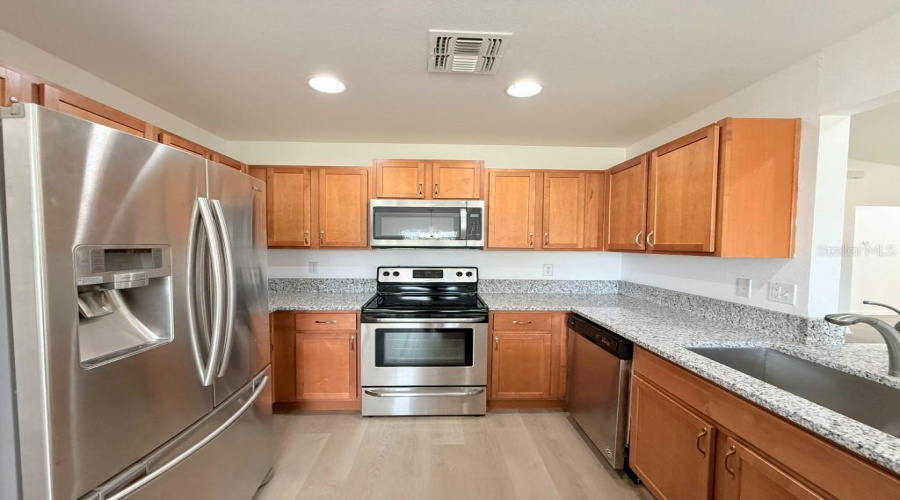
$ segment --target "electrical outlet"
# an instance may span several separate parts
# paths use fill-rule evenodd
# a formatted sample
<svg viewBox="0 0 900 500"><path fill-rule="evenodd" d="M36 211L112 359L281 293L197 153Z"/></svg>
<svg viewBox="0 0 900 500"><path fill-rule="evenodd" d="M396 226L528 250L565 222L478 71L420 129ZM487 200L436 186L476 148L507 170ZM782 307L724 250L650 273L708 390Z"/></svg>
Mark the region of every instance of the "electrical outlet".
<svg viewBox="0 0 900 500"><path fill-rule="evenodd" d="M543 276L553 276L553 267L555 267L551 264L544 264L543 267Z"/></svg>
<svg viewBox="0 0 900 500"><path fill-rule="evenodd" d="M308 265L308 270L309 274L317 274L318 272L318 264L319 263L310 261Z"/></svg>
<svg viewBox="0 0 900 500"><path fill-rule="evenodd" d="M738 278L736 285L736 295L738 296L750 298L751 297L752 289L752 279Z"/></svg>
<svg viewBox="0 0 900 500"><path fill-rule="evenodd" d="M787 284L783 283L769 282L768 289L768 300L775 302L794 305L796 300L797 284Z"/></svg>

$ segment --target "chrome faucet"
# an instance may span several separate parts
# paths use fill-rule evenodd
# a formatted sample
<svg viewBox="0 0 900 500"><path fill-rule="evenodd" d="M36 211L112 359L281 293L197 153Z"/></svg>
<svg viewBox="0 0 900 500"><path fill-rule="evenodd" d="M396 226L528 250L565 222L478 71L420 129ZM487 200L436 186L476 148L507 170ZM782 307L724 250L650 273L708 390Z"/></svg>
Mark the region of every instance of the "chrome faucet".
<svg viewBox="0 0 900 500"><path fill-rule="evenodd" d="M889 375L900 377L900 322L894 325L873 317L844 313L842 314L833 314L825 316L825 320L833 324L841 326L848 326L861 323L871 326L881 334L884 339L888 349L889 359ZM888 305L870 301L863 301L864 304L870 305L874 305L887 308L900 315L900 310Z"/></svg>

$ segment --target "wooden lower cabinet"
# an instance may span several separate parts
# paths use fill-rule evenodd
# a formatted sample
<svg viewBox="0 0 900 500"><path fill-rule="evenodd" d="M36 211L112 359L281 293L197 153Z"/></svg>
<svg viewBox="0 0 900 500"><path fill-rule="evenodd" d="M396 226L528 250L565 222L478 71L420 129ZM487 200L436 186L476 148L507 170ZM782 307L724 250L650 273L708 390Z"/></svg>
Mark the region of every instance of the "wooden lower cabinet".
<svg viewBox="0 0 900 500"><path fill-rule="evenodd" d="M640 348L636 348L633 362L634 374L632 385L630 458L632 467L656 498L663 499L683 499L702 498L754 500L900 498L900 476L854 454L674 364Z"/></svg>
<svg viewBox="0 0 900 500"><path fill-rule="evenodd" d="M490 332L490 350L489 405L494 407L513 408L561 408L565 395L567 356L565 319L567 312L549 312L499 311L491 313Z"/></svg>
<svg viewBox="0 0 900 500"><path fill-rule="evenodd" d="M359 313L343 311L327 311L305 312L283 311L272 313L272 353L274 398L276 410L351 410L360 408L359 353L358 345L359 335Z"/></svg>
<svg viewBox="0 0 900 500"><path fill-rule="evenodd" d="M716 471L715 496L716 500L776 500L789 499L816 500L826 498L813 491L792 475L760 454L756 453L733 437L723 433L718 436Z"/></svg>
<svg viewBox="0 0 900 500"><path fill-rule="evenodd" d="M632 398L631 454L631 466L645 482L646 486L657 498L678 499L711 499L715 445L716 427L637 376L633 379Z"/></svg>

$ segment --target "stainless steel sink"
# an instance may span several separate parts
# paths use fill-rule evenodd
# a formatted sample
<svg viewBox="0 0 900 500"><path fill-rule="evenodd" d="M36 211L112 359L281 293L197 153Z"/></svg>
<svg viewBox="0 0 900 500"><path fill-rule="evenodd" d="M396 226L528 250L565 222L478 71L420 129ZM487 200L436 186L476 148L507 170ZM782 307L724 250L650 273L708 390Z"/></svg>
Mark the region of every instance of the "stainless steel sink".
<svg viewBox="0 0 900 500"><path fill-rule="evenodd" d="M767 348L689 348L689 350L846 416L900 438L900 390L869 380Z"/></svg>

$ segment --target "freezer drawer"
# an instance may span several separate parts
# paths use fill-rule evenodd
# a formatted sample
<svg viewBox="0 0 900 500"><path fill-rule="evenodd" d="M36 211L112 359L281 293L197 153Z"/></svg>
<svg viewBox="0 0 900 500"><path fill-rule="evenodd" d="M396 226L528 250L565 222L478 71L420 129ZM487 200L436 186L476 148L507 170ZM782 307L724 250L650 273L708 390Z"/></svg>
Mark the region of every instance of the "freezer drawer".
<svg viewBox="0 0 900 500"><path fill-rule="evenodd" d="M212 413L146 459L127 470L82 500L149 500L189 498L193 500L249 500L265 480L274 463L271 422L271 391L268 368L250 383L243 387Z"/></svg>
<svg viewBox="0 0 900 500"><path fill-rule="evenodd" d="M486 411L486 391L484 386L478 387L386 387L382 388L368 387L363 389L362 406L362 416L384 416L469 415L484 415Z"/></svg>

